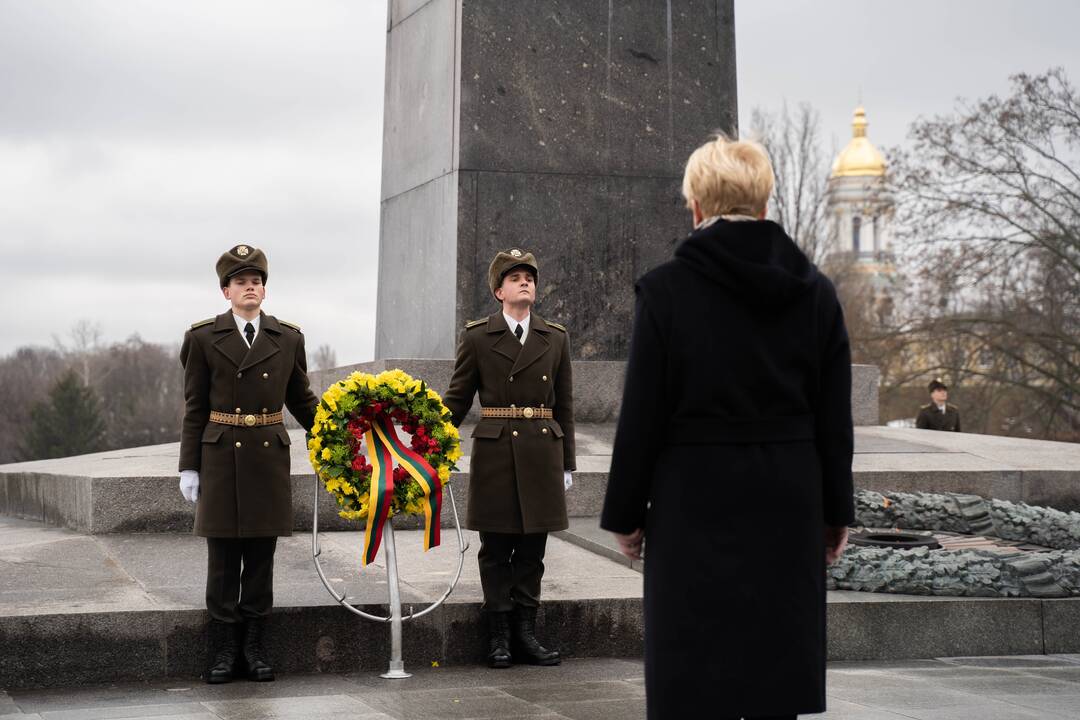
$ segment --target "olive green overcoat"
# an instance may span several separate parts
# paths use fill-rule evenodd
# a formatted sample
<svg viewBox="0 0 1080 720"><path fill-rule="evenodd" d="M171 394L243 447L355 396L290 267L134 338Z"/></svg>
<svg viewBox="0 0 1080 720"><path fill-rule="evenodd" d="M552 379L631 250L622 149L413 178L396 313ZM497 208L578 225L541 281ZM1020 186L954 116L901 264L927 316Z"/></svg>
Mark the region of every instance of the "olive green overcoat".
<svg viewBox="0 0 1080 720"><path fill-rule="evenodd" d="M453 412L452 422L459 426L467 413L477 392L483 407L552 408L554 419L481 419L473 430L466 526L472 530L507 533L537 533L566 529L568 524L562 471L575 469L575 456L571 366L568 333L560 326L548 323L533 312L524 346L510 331L501 310L485 320L469 323L463 332L457 354L455 369L443 403Z"/></svg>
<svg viewBox="0 0 1080 720"><path fill-rule="evenodd" d="M916 420L916 428L923 429L957 432L961 432L959 409L954 405L947 403L944 413L933 403L922 406Z"/></svg>
<svg viewBox="0 0 1080 720"><path fill-rule="evenodd" d="M280 322L271 315L262 314L258 333L250 350L238 329L230 310L207 322L197 323L185 334L180 355L185 381L185 411L182 429L179 469L199 471L200 491L196 507L194 534L207 537L263 537L291 535L294 518L291 494L289 436L283 424L248 427L236 427L209 422L210 410L228 413L275 413L285 406L302 426L310 429L318 401L309 387L303 334L294 326Z"/></svg>

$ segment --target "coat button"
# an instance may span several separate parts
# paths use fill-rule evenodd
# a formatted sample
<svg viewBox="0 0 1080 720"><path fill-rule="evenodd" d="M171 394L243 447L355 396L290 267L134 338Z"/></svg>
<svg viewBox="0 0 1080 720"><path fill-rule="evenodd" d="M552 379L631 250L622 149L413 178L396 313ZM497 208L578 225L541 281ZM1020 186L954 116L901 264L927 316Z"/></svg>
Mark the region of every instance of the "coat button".
<svg viewBox="0 0 1080 720"><path fill-rule="evenodd" d="M509 381L512 382L514 381L514 377L512 376L513 375L509 376Z"/></svg>
<svg viewBox="0 0 1080 720"><path fill-rule="evenodd" d="M510 408L516 408L516 405L511 403Z"/></svg>
<svg viewBox="0 0 1080 720"><path fill-rule="evenodd" d="M262 407L262 413L265 414L268 412L268 409L264 407L263 409Z"/></svg>
<svg viewBox="0 0 1080 720"><path fill-rule="evenodd" d="M241 448L242 447L242 443L239 441L238 440L235 444L236 449L237 448Z"/></svg>
<svg viewBox="0 0 1080 720"><path fill-rule="evenodd" d="M242 412L240 407L235 408L235 414L239 414Z"/></svg>
<svg viewBox="0 0 1080 720"><path fill-rule="evenodd" d="M238 372L237 374L237 378L242 378L243 374L242 372Z"/></svg>
<svg viewBox="0 0 1080 720"><path fill-rule="evenodd" d="M512 436L514 437L518 437L519 434L518 431L514 430L513 432L512 430Z"/></svg>
<svg viewBox="0 0 1080 720"><path fill-rule="evenodd" d="M542 381L546 382L548 380L548 376L544 375L542 377Z"/></svg>
<svg viewBox="0 0 1080 720"><path fill-rule="evenodd" d="M269 374L265 372L262 375L263 378L266 379L269 377Z"/></svg>
<svg viewBox="0 0 1080 720"><path fill-rule="evenodd" d="M269 447L270 445L271 444L267 441L264 441L263 444L264 447Z"/></svg>
<svg viewBox="0 0 1080 720"><path fill-rule="evenodd" d="M543 434L547 434L548 433L548 429L545 427L546 428L542 428L541 431Z"/></svg>

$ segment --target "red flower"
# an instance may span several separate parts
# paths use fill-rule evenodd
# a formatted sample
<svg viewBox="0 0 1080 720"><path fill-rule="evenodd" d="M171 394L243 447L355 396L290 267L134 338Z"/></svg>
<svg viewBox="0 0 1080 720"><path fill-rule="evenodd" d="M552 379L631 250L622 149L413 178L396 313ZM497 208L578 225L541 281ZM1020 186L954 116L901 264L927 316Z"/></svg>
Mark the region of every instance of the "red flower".
<svg viewBox="0 0 1080 720"><path fill-rule="evenodd" d="M426 426L421 425L416 429L416 434L422 437L426 437L428 432Z"/></svg>
<svg viewBox="0 0 1080 720"><path fill-rule="evenodd" d="M365 465L365 458L362 454L358 454L353 460L351 464L352 469L359 472L363 472Z"/></svg>

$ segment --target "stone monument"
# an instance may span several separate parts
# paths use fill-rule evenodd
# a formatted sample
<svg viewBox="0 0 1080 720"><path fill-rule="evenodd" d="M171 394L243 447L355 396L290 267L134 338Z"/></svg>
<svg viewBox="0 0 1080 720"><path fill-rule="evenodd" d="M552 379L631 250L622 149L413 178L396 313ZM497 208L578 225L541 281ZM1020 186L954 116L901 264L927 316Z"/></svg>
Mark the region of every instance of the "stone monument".
<svg viewBox="0 0 1080 720"><path fill-rule="evenodd" d="M733 0L694 0L676 3L653 0L390 0L388 16L376 358L453 358L458 330L468 321L496 310L485 282L487 266L497 249L520 245L536 253L540 261L538 313L569 326L576 360L625 360L632 320L634 279L671 256L675 243L689 232L691 222L680 193L683 166L690 152L716 130L734 131L737 119Z"/></svg>

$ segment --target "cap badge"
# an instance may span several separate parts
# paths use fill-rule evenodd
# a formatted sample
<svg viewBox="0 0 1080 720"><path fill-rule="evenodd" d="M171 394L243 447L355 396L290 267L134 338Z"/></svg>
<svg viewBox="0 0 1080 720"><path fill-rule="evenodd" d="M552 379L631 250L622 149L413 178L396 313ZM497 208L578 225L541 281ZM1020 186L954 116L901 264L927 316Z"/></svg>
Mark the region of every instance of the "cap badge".
<svg viewBox="0 0 1080 720"><path fill-rule="evenodd" d="M236 248L237 255L241 257L245 257L249 254L250 250L247 246L241 245Z"/></svg>
<svg viewBox="0 0 1080 720"><path fill-rule="evenodd" d="M522 257L522 252L519 250L515 248L510 251L510 255L515 258L519 258Z"/></svg>

